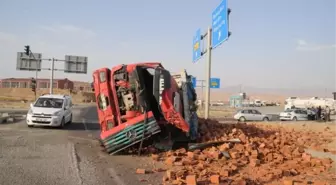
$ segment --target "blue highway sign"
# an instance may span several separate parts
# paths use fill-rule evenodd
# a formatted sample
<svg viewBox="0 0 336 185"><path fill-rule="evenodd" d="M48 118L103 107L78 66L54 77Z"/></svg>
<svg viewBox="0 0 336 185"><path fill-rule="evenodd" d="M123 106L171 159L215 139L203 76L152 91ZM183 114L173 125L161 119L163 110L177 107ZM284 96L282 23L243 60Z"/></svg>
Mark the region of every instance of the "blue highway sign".
<svg viewBox="0 0 336 185"><path fill-rule="evenodd" d="M216 89L220 88L220 78L210 78L210 88L216 88Z"/></svg>
<svg viewBox="0 0 336 185"><path fill-rule="evenodd" d="M196 62L201 56L201 48L200 46L201 42L200 44L201 40L201 31L199 28L196 32L195 36L193 38L193 58L192 62L195 63L196 63Z"/></svg>
<svg viewBox="0 0 336 185"><path fill-rule="evenodd" d="M221 4L213 11L212 16L212 49L216 48L218 46L226 40L227 40L229 36L228 19L228 4L227 0L222 0Z"/></svg>

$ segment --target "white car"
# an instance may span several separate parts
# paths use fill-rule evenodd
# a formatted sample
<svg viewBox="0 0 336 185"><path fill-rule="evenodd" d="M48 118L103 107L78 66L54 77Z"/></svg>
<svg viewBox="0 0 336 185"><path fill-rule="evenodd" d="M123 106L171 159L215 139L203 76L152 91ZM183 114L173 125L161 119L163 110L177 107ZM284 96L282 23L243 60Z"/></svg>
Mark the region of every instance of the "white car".
<svg viewBox="0 0 336 185"><path fill-rule="evenodd" d="M297 109L289 109L285 110L286 111L280 113L280 120L283 121L288 120L286 121L293 120L291 121L296 121L300 120L301 121L308 120L308 114L307 110Z"/></svg>
<svg viewBox="0 0 336 185"><path fill-rule="evenodd" d="M238 120L242 122L249 121L267 121L271 120L270 116L262 114L262 113L257 110L253 109L244 109L242 110L238 110L236 114L234 115L234 119Z"/></svg>
<svg viewBox="0 0 336 185"><path fill-rule="evenodd" d="M72 123L72 100L70 96L64 95L48 95L50 94L41 96L37 99L35 103L31 104L28 112L26 118L26 120L28 127L39 126L63 127L67 123Z"/></svg>

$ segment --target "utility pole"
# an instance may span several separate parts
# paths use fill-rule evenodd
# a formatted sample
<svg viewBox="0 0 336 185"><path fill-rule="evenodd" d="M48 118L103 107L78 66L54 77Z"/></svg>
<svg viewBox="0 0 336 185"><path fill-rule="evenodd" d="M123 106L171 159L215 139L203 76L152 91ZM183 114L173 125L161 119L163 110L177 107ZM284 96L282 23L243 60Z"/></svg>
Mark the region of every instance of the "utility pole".
<svg viewBox="0 0 336 185"><path fill-rule="evenodd" d="M30 49L30 47L31 46L27 45L25 46L24 47L25 53L28 57L32 56L34 60L36 60L35 76L35 86L34 90L35 89L34 91L35 101L37 97L36 96L36 91L38 84L37 79L38 75L39 61L37 60L36 59L34 55Z"/></svg>

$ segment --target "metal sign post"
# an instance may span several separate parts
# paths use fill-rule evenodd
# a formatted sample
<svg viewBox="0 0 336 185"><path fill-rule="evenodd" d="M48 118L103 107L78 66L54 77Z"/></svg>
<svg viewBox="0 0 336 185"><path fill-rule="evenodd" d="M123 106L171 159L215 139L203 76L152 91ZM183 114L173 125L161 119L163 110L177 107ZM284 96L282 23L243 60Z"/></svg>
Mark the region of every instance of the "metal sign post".
<svg viewBox="0 0 336 185"><path fill-rule="evenodd" d="M51 70L50 85L50 94L53 94L53 86L54 72L54 63L55 59L53 58L52 57L51 64Z"/></svg>
<svg viewBox="0 0 336 185"><path fill-rule="evenodd" d="M211 29L209 26L207 34L208 35L207 52L208 53L207 55L206 72L206 82L205 105L205 116L204 114L205 119L208 119L209 117L210 92L210 87L211 69Z"/></svg>
<svg viewBox="0 0 336 185"><path fill-rule="evenodd" d="M213 11L212 16L212 27L209 27L207 31L204 35L200 35L200 30L197 30L195 35L193 39L193 53L192 62L195 63L202 56L207 52L206 71L206 81L205 112L205 116L204 114L205 120L209 118L210 94L210 88L219 88L220 79L216 80L216 86L210 84L212 80L211 79L211 55L212 49L214 49L220 45L230 37L231 33L229 30L229 24L228 26L229 19L229 15L231 11L228 7L228 0L222 0L219 6ZM207 47L205 51L201 52L200 41L206 37L208 38Z"/></svg>

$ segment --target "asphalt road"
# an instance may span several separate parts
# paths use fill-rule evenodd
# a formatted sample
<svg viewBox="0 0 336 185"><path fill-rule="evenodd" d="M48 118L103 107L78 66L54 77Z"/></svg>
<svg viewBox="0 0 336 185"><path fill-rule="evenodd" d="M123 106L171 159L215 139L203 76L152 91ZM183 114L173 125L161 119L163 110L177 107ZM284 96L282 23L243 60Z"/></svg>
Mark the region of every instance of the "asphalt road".
<svg viewBox="0 0 336 185"><path fill-rule="evenodd" d="M145 175L135 175L136 168L142 168L151 169L159 166L148 163L148 157L122 156L111 156L101 151L101 149L96 139L99 134L99 126L97 122L96 107L90 107L80 107L74 109L74 122L63 129L51 128L28 128L24 120L14 123L0 124L0 185L10 185L8 184L23 185L31 184L38 185L91 185L98 184L102 185L107 184L111 185L158 184L161 182L162 177L160 173Z"/></svg>

